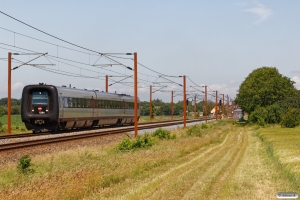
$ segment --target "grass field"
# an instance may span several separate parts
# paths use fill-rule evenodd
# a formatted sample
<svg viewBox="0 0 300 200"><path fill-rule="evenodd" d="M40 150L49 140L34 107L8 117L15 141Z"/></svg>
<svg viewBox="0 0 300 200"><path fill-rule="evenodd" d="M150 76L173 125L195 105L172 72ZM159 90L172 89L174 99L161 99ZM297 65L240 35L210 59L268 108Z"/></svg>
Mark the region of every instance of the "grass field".
<svg viewBox="0 0 300 200"><path fill-rule="evenodd" d="M277 126L265 128L258 128L253 126L233 125L232 121L227 122L221 121L208 124L210 128L204 129L199 126L195 130L202 134L187 134L192 128L180 128L171 132L176 135L176 139L168 140L157 140L153 146L146 148L123 152L115 150L118 142L103 146L79 148L53 154L38 156L32 158L34 172L25 175L17 171L17 163L11 163L0 167L0 199L275 199L278 192L299 192L300 168L300 128L288 129Z"/></svg>
<svg viewBox="0 0 300 200"><path fill-rule="evenodd" d="M11 125L12 133L23 133L28 132L28 131L25 126L21 119L21 115L11 115ZM2 127L2 131L0 131L0 134L7 134L7 115L3 115L5 116L0 117L0 122L1 122L3 126Z"/></svg>

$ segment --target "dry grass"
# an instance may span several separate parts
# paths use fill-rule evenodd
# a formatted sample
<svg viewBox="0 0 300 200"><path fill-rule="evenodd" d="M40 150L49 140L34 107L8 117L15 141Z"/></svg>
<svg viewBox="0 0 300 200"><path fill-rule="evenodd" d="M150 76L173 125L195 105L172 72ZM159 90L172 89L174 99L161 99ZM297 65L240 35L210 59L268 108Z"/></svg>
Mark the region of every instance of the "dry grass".
<svg viewBox="0 0 300 200"><path fill-rule="evenodd" d="M37 156L31 159L34 165L35 173L27 175L23 175L17 172L15 163L0 168L0 199L138 199L263 199L274 198L279 189L286 191L294 188L293 183L289 178L285 178L283 173L269 154L265 145L259 138L254 135L251 127L240 127L234 126L230 123L210 124L210 128L205 129L202 137L187 136L186 129L180 129L173 131L178 137L173 140L159 140L150 148L124 152L119 152L115 150L116 143L98 147L88 147L75 149L51 155ZM297 161L293 155L286 159L286 163L293 163Z"/></svg>

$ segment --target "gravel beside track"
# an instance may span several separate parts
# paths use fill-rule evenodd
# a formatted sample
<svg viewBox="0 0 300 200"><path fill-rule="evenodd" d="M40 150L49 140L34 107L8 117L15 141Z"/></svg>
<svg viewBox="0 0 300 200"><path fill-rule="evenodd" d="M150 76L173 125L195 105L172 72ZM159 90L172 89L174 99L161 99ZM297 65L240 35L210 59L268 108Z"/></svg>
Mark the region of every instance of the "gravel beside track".
<svg viewBox="0 0 300 200"><path fill-rule="evenodd" d="M32 156L46 154L55 153L60 151L64 151L77 148L89 146L99 146L111 143L112 142L118 141L122 139L126 135L124 132L123 134L103 135L105 136L98 137L88 138L84 140L78 140L62 142L54 144L44 145L40 145L32 147L25 148L20 150L14 150L2 152L0 152L0 166L1 166L10 162L13 162L17 164L17 160L23 156L28 155Z"/></svg>

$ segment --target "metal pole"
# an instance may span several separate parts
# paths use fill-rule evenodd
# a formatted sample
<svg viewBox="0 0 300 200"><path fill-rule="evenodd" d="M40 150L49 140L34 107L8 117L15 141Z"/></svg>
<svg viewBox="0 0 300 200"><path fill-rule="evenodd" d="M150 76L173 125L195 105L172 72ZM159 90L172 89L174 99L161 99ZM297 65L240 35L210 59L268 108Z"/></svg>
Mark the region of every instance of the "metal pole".
<svg viewBox="0 0 300 200"><path fill-rule="evenodd" d="M152 85L150 85L150 123L152 120Z"/></svg>
<svg viewBox="0 0 300 200"><path fill-rule="evenodd" d="M10 51L8 54L8 93L7 106L8 108L7 113L8 111L7 116L8 130L7 130L9 135L10 133L11 135L11 58L12 54Z"/></svg>
<svg viewBox="0 0 300 200"><path fill-rule="evenodd" d="M227 94L227 117L229 117L229 96Z"/></svg>
<svg viewBox="0 0 300 200"><path fill-rule="evenodd" d="M195 94L194 101L194 119L196 119L196 96Z"/></svg>
<svg viewBox="0 0 300 200"><path fill-rule="evenodd" d="M172 90L171 104L171 119L173 120L174 107L173 102L173 96L174 98L173 93L174 93Z"/></svg>
<svg viewBox="0 0 300 200"><path fill-rule="evenodd" d="M106 92L108 92L108 75L106 75Z"/></svg>
<svg viewBox="0 0 300 200"><path fill-rule="evenodd" d="M206 107L206 122L207 124L208 112L208 107L207 102L208 104L207 99L207 86L205 86L205 100L206 104L205 109Z"/></svg>
<svg viewBox="0 0 300 200"><path fill-rule="evenodd" d="M218 106L218 93L216 90L216 101L215 112L216 122L218 119L218 108L217 110Z"/></svg>
<svg viewBox="0 0 300 200"><path fill-rule="evenodd" d="M224 101L224 93L222 96L222 114L223 118L225 118L225 114Z"/></svg>
<svg viewBox="0 0 300 200"><path fill-rule="evenodd" d="M187 118L186 114L187 116L186 109L187 111L186 98L186 77L184 74L183 79L183 84L184 90L183 95L184 97L183 102L184 100L183 104L184 110L183 116L184 114L184 127L186 127L186 116Z"/></svg>
<svg viewBox="0 0 300 200"><path fill-rule="evenodd" d="M134 52L134 127L135 125L134 130L135 134L134 132L135 139L137 137L138 133L138 91L137 87L138 89L137 74L138 74L137 71L137 54L138 53Z"/></svg>

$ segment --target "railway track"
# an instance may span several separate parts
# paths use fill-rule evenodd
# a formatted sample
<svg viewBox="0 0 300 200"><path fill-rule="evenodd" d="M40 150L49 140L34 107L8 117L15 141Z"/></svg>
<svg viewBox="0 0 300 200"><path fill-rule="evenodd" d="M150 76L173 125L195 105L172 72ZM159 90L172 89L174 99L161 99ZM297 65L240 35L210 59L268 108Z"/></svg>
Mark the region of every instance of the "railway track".
<svg viewBox="0 0 300 200"><path fill-rule="evenodd" d="M50 133L37 134L16 134L16 136L20 136L21 135L21 137L13 137L13 135L6 137L4 137L0 138L1 139L7 139L27 137L34 137L38 139L36 139L27 141L15 142L11 143L3 144L0 145L0 152L17 149L28 148L35 146L42 145L52 144L54 143L70 141L74 140L78 140L86 138L97 137L105 135L123 133L134 131L134 126L129 126L131 127L122 127L118 129L109 129L111 130L103 129L97 129L86 131L84 131L78 134L73 135L55 134L51 134L56 137L40 139L36 136L50 135ZM156 128L161 127L177 125L182 124L182 120L173 120L171 121L164 121L145 123L140 123L138 129L140 130ZM199 122L200 121L205 121L205 119L193 119L191 120L187 120L187 123Z"/></svg>
<svg viewBox="0 0 300 200"><path fill-rule="evenodd" d="M0 135L0 140L4 139L19 138L34 137L47 135L54 134L50 132L43 132L41 133L22 133L7 135ZM169 122L182 122L182 120L163 120L165 121L147 122L143 123L139 123L139 126L150 124L168 123ZM73 129L71 130L67 130L61 131L57 134L61 134L73 132L80 132L90 130L88 129ZM96 129L100 130L108 128L113 128L109 126L105 127L101 127L93 129L89 129L92 130L96 130ZM127 127L125 126L115 126L118 128L123 127ZM187 120L188 123L191 120ZM197 120L203 120L201 119L196 119ZM194 119L190 119L193 121Z"/></svg>

